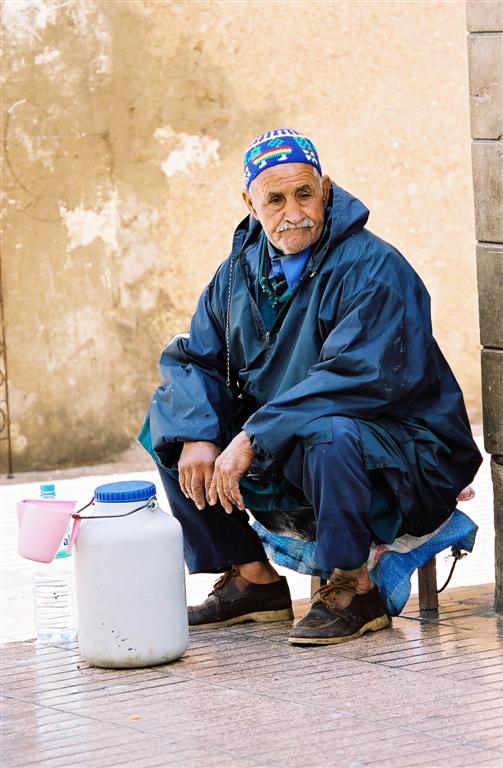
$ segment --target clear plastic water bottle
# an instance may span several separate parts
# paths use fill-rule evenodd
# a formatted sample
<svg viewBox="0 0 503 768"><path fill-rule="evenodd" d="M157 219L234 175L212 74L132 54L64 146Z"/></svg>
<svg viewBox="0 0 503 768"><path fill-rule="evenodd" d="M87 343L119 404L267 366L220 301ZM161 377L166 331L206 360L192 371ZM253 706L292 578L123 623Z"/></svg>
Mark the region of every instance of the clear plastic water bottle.
<svg viewBox="0 0 503 768"><path fill-rule="evenodd" d="M72 641L77 637L77 624L74 579L71 555L68 551L69 533L70 525L54 559L51 563L41 565L33 575L33 598L35 626L38 640L46 643ZM54 484L42 484L40 488L40 497L46 499L55 498L56 494Z"/></svg>

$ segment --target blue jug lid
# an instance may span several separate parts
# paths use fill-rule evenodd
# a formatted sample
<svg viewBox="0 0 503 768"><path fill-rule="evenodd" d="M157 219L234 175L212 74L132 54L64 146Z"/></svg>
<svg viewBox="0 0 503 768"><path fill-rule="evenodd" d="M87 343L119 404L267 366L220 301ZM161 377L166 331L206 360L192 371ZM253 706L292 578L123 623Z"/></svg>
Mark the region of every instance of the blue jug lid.
<svg viewBox="0 0 503 768"><path fill-rule="evenodd" d="M125 481L110 483L99 486L95 489L95 500L99 502L107 502L111 503L118 502L127 502L148 500L152 496L156 495L156 487L152 482L132 480L130 481Z"/></svg>

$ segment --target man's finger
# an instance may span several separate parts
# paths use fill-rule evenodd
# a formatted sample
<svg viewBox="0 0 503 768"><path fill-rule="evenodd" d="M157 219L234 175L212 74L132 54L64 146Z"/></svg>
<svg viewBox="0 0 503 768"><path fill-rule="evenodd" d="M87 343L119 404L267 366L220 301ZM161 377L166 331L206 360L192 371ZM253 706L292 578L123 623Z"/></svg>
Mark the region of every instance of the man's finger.
<svg viewBox="0 0 503 768"><path fill-rule="evenodd" d="M208 504L211 504L210 492L212 484L213 472L211 468L207 468L205 471L204 486L206 500Z"/></svg>
<svg viewBox="0 0 503 768"><path fill-rule="evenodd" d="M244 503L241 492L239 486L239 477L237 476L232 479L230 489L230 497L236 506L241 510L245 509Z"/></svg>
<svg viewBox="0 0 503 768"><path fill-rule="evenodd" d="M187 490L186 481L186 477L184 471L179 469L179 484L182 492L186 498L190 498L189 494Z"/></svg>
<svg viewBox="0 0 503 768"><path fill-rule="evenodd" d="M233 510L232 504L227 495L225 491L224 484L224 479L219 469L216 469L217 481L217 490L219 499L221 504L227 513L231 514Z"/></svg>
<svg viewBox="0 0 503 768"><path fill-rule="evenodd" d="M205 506L205 501L203 479L199 473L194 472L192 477L191 488L191 497L199 510L203 510Z"/></svg>
<svg viewBox="0 0 503 768"><path fill-rule="evenodd" d="M217 503L218 498L217 485L217 474L214 470L212 477L208 493L207 494L209 504L213 506Z"/></svg>

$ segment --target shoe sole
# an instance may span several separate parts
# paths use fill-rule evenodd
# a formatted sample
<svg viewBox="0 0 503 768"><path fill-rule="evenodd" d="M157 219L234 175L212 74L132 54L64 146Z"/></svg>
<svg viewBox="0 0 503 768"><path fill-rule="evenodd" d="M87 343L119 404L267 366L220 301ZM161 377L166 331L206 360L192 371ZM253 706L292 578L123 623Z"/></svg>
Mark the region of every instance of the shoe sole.
<svg viewBox="0 0 503 768"><path fill-rule="evenodd" d="M282 609L284 610L272 611L253 612L226 620L218 622L194 625L189 625L189 630L198 630L218 628L245 622L267 623L284 621L293 619L293 609Z"/></svg>
<svg viewBox="0 0 503 768"><path fill-rule="evenodd" d="M351 635L338 637L293 637L289 637L288 640L291 644L300 645L325 645L338 644L358 638L366 632L370 631L374 632L391 626L392 622L388 616L382 616L371 621L364 625L355 633Z"/></svg>

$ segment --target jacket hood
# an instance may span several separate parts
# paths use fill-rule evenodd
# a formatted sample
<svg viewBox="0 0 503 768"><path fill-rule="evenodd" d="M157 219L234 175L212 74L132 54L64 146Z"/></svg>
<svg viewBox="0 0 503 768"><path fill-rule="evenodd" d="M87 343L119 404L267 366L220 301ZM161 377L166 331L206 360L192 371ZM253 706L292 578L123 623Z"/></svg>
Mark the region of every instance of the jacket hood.
<svg viewBox="0 0 503 768"><path fill-rule="evenodd" d="M329 242L342 239L364 228L370 214L369 209L356 197L341 187L332 182L331 189L331 193L326 212L326 220L324 230L323 238L328 235Z"/></svg>
<svg viewBox="0 0 503 768"><path fill-rule="evenodd" d="M320 246L332 244L364 228L370 214L369 209L356 197L341 187L332 182L330 195L325 214L325 222L323 232L319 242ZM233 254L237 255L246 246L259 237L263 230L262 226L258 220L249 215L239 223L236 229L233 240Z"/></svg>

